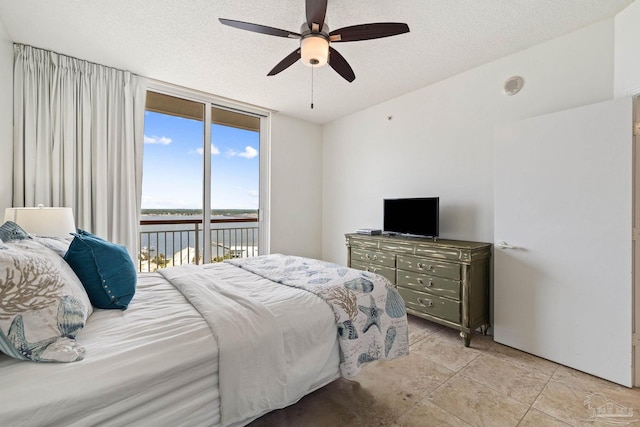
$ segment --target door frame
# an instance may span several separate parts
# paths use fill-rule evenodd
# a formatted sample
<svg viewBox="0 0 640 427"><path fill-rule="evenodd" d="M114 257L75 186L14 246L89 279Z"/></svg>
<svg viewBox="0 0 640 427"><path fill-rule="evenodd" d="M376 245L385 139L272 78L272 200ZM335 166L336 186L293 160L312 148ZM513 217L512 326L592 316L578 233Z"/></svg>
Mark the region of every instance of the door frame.
<svg viewBox="0 0 640 427"><path fill-rule="evenodd" d="M640 94L633 97L633 135L632 139L633 161L633 227L632 231L633 251L633 270L632 274L633 280L633 307L632 311L633 317L633 327L632 366L634 382L634 387L640 387L640 151L637 144L640 140Z"/></svg>

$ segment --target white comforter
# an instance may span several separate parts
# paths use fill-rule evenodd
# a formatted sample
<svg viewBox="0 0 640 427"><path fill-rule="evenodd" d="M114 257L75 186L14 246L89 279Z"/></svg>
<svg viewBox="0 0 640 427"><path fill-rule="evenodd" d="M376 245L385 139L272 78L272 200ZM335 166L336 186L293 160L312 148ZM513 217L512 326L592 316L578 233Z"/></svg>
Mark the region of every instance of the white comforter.
<svg viewBox="0 0 640 427"><path fill-rule="evenodd" d="M220 279L216 274L220 267L185 265L174 268L159 270L162 275L181 291L208 322L217 341L219 350L219 363L222 368L219 373L219 386L221 398L221 425L227 426L276 408L285 407L288 401L287 390L287 371L285 362L284 335L277 318L260 300L252 295L253 290L244 288ZM304 340L309 331L297 331L300 335L292 338L297 341Z"/></svg>
<svg viewBox="0 0 640 427"><path fill-rule="evenodd" d="M408 328L405 303L393 284L380 275L349 268L323 261L301 257L277 254L231 260L230 263L274 282L308 291L321 298L332 308L335 316L341 352L341 361L340 368L343 377L350 378L356 375L364 364L377 360L390 360L409 354Z"/></svg>
<svg viewBox="0 0 640 427"><path fill-rule="evenodd" d="M137 293L127 310L95 310L77 339L86 347L87 355L83 361L66 364L24 362L0 355L0 425L51 426L120 426L125 425L148 426L176 425L185 426L215 426L220 424L220 391L218 387L218 366L219 348L208 324L178 290L158 274L141 274L139 278ZM284 362L287 368L286 402L282 406L293 403L305 395L338 377L338 347L333 315L326 303L308 292L272 283L231 265L217 264L207 268L214 269L221 280L233 283L234 288L259 301L275 318L282 331ZM259 411L238 421L236 425L244 425L263 413ZM316 333L302 336L300 332L311 329ZM252 354L253 360L260 357L260 350ZM232 320L230 328L237 327Z"/></svg>

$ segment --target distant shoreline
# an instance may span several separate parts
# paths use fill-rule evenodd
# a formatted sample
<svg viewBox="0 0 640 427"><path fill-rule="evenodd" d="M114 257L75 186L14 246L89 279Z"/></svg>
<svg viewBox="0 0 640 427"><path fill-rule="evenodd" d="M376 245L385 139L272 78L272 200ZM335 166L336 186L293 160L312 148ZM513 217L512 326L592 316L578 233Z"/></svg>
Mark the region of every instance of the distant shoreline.
<svg viewBox="0 0 640 427"><path fill-rule="evenodd" d="M175 216L203 216L203 209L141 209L141 215L152 216L166 216L170 215ZM258 209L211 209L211 216L221 217L222 216L229 216L236 217L241 216L258 218Z"/></svg>

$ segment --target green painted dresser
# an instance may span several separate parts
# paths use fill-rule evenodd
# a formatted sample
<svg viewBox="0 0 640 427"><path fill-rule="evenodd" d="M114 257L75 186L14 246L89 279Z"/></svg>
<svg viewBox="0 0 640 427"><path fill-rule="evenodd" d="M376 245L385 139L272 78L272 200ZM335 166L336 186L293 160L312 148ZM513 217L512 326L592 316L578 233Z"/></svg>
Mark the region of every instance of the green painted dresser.
<svg viewBox="0 0 640 427"><path fill-rule="evenodd" d="M487 243L414 237L378 235L374 236L353 233L346 235L346 244L348 248L348 267L376 273L385 277L397 286L398 291L404 299L408 313L459 330L465 346L469 346L472 332L479 327L485 335L489 324L489 280L491 244Z"/></svg>

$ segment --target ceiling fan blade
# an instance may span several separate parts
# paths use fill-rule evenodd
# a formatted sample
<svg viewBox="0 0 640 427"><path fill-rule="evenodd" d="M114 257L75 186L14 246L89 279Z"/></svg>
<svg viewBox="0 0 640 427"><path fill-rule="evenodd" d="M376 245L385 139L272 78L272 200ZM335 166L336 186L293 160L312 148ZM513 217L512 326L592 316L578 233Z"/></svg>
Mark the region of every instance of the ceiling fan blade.
<svg viewBox="0 0 640 427"><path fill-rule="evenodd" d="M286 57L273 68L268 74L268 76L276 75L284 70L289 67L301 58L300 47Z"/></svg>
<svg viewBox="0 0 640 427"><path fill-rule="evenodd" d="M300 38L300 34L293 32L288 31L262 25L227 19L219 18L220 23L233 27L253 32L270 35L288 38Z"/></svg>
<svg viewBox="0 0 640 427"><path fill-rule="evenodd" d="M314 31L321 31L324 24L326 14L327 4L327 0L306 0L306 13L307 23L310 29ZM317 24L319 28L314 29L312 25L313 23Z"/></svg>
<svg viewBox="0 0 640 427"><path fill-rule="evenodd" d="M355 75L351 67L342 55L337 52L333 47L329 47L329 65L341 76L349 82L353 82L355 79Z"/></svg>
<svg viewBox="0 0 640 427"><path fill-rule="evenodd" d="M340 28L329 33L331 42L347 42L365 40L388 37L409 32L410 31L408 25L404 23L370 23Z"/></svg>

